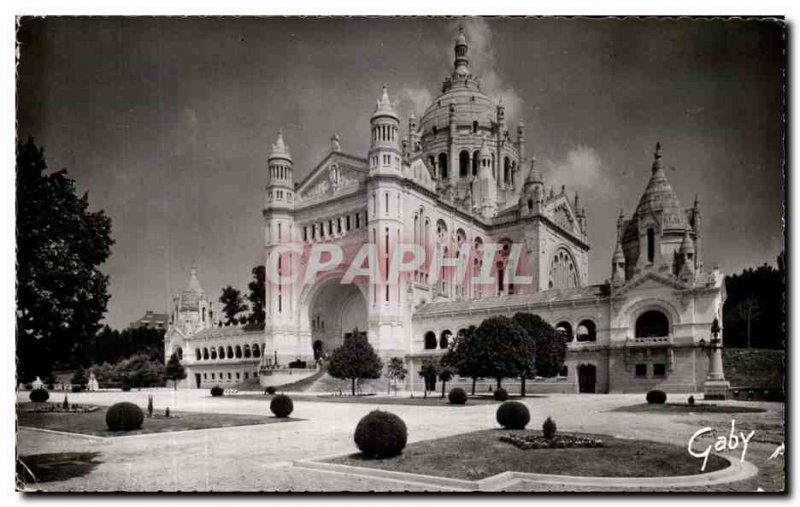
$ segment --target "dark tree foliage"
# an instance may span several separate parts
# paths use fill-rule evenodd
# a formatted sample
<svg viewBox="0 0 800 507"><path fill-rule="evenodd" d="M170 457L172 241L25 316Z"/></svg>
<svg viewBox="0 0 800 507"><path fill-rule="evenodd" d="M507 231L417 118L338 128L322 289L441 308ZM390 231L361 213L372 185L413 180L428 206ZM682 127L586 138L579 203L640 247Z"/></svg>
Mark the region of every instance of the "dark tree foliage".
<svg viewBox="0 0 800 507"><path fill-rule="evenodd" d="M97 269L110 256L111 238L111 220L102 211L90 212L87 193L77 196L75 184L64 169L48 174L43 151L29 138L26 143L17 143L16 166L16 229L17 265L16 316L18 375L21 381L27 381L38 375L45 376L53 369L87 366L91 363L91 347L87 345L96 333L108 304L108 277Z"/></svg>
<svg viewBox="0 0 800 507"><path fill-rule="evenodd" d="M262 264L252 269L253 279L248 285L249 293L247 297L251 304L251 312L247 322L252 326L264 327L265 319L265 268Z"/></svg>
<svg viewBox="0 0 800 507"><path fill-rule="evenodd" d="M477 328L471 325L463 334L457 335L455 339L451 341L450 346L441 361L442 365L452 367L461 377L467 377L472 379L472 394L475 395L475 384L477 379L488 375L488 371L484 359L488 353L484 348L485 343L478 338L477 333Z"/></svg>
<svg viewBox="0 0 800 507"><path fill-rule="evenodd" d="M519 377L530 368L531 360L535 353L533 340L528 336L527 332L512 319L504 316L498 316L485 319L478 328L476 334L479 341L483 343L481 348L485 353L486 376L496 379L498 388L501 387L502 379Z"/></svg>
<svg viewBox="0 0 800 507"><path fill-rule="evenodd" d="M165 367L164 376L166 380L173 382L174 389L177 389L177 382L184 379L188 376L185 370L175 352L170 357Z"/></svg>
<svg viewBox="0 0 800 507"><path fill-rule="evenodd" d="M222 311L226 318L228 324L235 323L237 315L248 310L248 306L244 302L240 291L230 286L223 288L219 301L223 306Z"/></svg>
<svg viewBox="0 0 800 507"><path fill-rule="evenodd" d="M567 339L565 335L559 332L539 316L528 313L518 313L513 316L513 320L522 327L533 341L535 354L532 368L528 370L526 377L534 375L545 377L554 377L558 375L563 365L567 350Z"/></svg>
<svg viewBox="0 0 800 507"><path fill-rule="evenodd" d="M426 397L428 391L433 391L435 388L435 384L440 368L438 363L427 360L422 363L418 375L424 379L425 393Z"/></svg>
<svg viewBox="0 0 800 507"><path fill-rule="evenodd" d="M136 388L147 387L155 387L164 386L165 375L164 366L160 361L154 361L145 355L135 355L128 359L124 359L114 366L113 380L120 384L125 384Z"/></svg>
<svg viewBox="0 0 800 507"><path fill-rule="evenodd" d="M749 268L739 274L726 276L725 280L727 296L723 309L723 342L726 347L746 347L748 340L748 318L750 329L750 347L758 348L781 349L785 347L786 332L785 295L785 274L784 252L777 257L777 268L766 264L755 269Z"/></svg>
<svg viewBox="0 0 800 507"><path fill-rule="evenodd" d="M153 360L162 360L164 351L164 340L165 330L150 328L128 328L120 332L105 325L94 339L93 364L99 364L104 362L115 364L121 360L126 359L134 355L145 354Z"/></svg>
<svg viewBox="0 0 800 507"><path fill-rule="evenodd" d="M328 365L328 372L332 377L340 379L350 379L352 395L355 396L355 384L358 379L376 379L381 377L382 363L370 344L365 334L355 329L349 336L345 336L343 345L334 350L330 357Z"/></svg>

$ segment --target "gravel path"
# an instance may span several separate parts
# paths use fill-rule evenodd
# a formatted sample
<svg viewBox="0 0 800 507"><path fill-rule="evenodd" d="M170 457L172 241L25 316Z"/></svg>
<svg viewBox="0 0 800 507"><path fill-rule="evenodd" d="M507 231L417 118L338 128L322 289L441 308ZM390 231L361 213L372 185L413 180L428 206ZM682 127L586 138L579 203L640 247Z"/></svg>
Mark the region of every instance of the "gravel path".
<svg viewBox="0 0 800 507"><path fill-rule="evenodd" d="M292 460L355 452L352 433L358 420L372 409L381 408L397 414L407 423L411 442L482 429L496 425L494 404L457 407L388 406L297 401L292 416L306 420L290 423L111 438L97 440L19 429L18 436L18 454L75 451L97 451L102 463L89 475L64 481L43 484L41 489L51 491L371 491L422 490L420 486L291 468ZM693 432L706 425L715 427L722 435L729 431L731 418L737 419L737 429L759 428L753 440L758 440L760 428L783 425L783 403L725 402L767 408L767 412L760 414L680 414L665 416L660 414L609 412L613 408L641 403L643 395L579 395L568 394L525 400L533 416L529 427L538 428L547 416L553 416L561 431L582 431L623 437L651 439L685 446ZM157 412L169 406L171 410L244 414L268 414L268 401L237 399L235 395L211 399L206 390L153 390L69 394L70 402L109 405L119 401L132 401L144 407L151 393ZM733 486L738 490L753 491L759 486L767 491L779 490L783 485L782 460L766 460L774 449L774 428L767 442L750 443L747 459L764 471L755 478ZM18 399L27 401L27 393L19 393Z"/></svg>

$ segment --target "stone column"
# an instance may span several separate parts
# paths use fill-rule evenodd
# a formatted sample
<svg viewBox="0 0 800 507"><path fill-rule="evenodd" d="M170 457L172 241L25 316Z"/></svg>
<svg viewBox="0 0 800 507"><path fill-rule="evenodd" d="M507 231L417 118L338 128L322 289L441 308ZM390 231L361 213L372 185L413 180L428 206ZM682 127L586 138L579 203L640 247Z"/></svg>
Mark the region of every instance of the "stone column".
<svg viewBox="0 0 800 507"><path fill-rule="evenodd" d="M722 360L722 341L719 336L721 329L717 318L715 318L711 329L712 337L709 350L709 366L707 376L704 385L704 399L726 399L731 384L725 380L724 376Z"/></svg>

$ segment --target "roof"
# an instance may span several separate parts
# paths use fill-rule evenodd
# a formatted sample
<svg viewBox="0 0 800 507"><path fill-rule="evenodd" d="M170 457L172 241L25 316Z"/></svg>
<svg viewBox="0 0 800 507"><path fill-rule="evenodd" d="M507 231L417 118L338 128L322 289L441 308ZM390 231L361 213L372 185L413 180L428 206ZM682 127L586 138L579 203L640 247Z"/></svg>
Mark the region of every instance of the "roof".
<svg viewBox="0 0 800 507"><path fill-rule="evenodd" d="M654 158L651 177L640 200L636 210L636 216L652 213L662 213L662 227L667 228L686 229L688 225L687 217L674 190L667 179L661 163L661 145L657 142Z"/></svg>
<svg viewBox="0 0 800 507"><path fill-rule="evenodd" d="M282 131L278 131L278 136L276 142L272 146L272 150L269 156L268 160L277 159L283 159L291 162L292 160L288 147L285 143L282 135Z"/></svg>
<svg viewBox="0 0 800 507"><path fill-rule="evenodd" d="M531 294L524 294L506 295L483 298L478 300L433 302L419 307L415 312L415 316L422 316L456 312L461 313L475 311L491 310L500 308L506 311L513 311L520 310L533 305L544 305L584 300L591 300L608 296L604 291L604 285L591 285L587 286L564 289L555 289L542 291Z"/></svg>

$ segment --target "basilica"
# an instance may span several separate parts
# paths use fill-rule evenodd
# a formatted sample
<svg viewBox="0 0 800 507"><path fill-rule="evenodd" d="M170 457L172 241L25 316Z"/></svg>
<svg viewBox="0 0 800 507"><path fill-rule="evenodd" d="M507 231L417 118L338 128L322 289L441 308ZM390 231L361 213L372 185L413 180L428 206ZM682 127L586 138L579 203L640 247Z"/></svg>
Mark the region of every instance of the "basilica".
<svg viewBox="0 0 800 507"><path fill-rule="evenodd" d="M307 248L319 244L335 244L350 257L364 244L374 245L381 262L401 243L412 243L449 258L468 250L468 272L489 271L492 283L470 284L443 268L429 269L434 255L398 280L382 279L374 283L344 282L347 265L324 271L308 283L267 283L264 327L221 326L193 268L187 288L173 298L164 355L179 354L188 374L183 387L233 386L255 378L263 386L287 384L324 369L324 358L352 332L363 332L382 359L402 358L408 371L403 390L420 393L424 386L418 370L424 361L439 359L455 336L491 316L529 312L540 316L569 337L568 355L560 376L528 381L529 392L643 392L656 387L668 392L701 392L708 376L712 322L720 318L725 295L723 276L718 269L706 270L702 253L702 217L698 197L685 209L667 179L662 160L668 154L656 143L652 161L642 161L642 194L632 214L617 219L615 251L595 253L609 258L605 284L589 284L587 218L577 195L547 186L532 154L527 150L524 124L508 125L502 103L486 95L470 64L468 39L460 31L455 40L453 70L441 85L441 92L418 119L412 112L403 124L386 85L381 92L369 123L370 148L366 154L343 153L338 135L331 136L329 153L298 182L288 141L279 133L266 160L263 217L266 260L274 249L289 242ZM282 274L299 268L302 261L279 263ZM525 271L530 283L515 283L517 271ZM487 245L499 246L489 260L483 254ZM514 247L519 254L519 263L511 262ZM457 377L453 385L469 381Z"/></svg>

